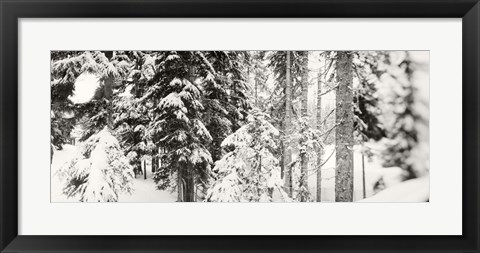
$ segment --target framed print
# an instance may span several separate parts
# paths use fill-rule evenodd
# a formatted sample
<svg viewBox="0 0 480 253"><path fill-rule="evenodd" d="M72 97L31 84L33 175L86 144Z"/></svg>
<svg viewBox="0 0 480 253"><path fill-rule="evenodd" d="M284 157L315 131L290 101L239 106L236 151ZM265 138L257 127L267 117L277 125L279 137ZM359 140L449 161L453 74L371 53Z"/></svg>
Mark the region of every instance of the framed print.
<svg viewBox="0 0 480 253"><path fill-rule="evenodd" d="M40 1L1 1L1 81L1 202L0 252L59 251L150 251L154 252L219 251L410 252L419 251L478 252L479 225L478 218L478 133L479 5L477 0L455 1L296 1L284 0L246 2L230 1Z"/></svg>

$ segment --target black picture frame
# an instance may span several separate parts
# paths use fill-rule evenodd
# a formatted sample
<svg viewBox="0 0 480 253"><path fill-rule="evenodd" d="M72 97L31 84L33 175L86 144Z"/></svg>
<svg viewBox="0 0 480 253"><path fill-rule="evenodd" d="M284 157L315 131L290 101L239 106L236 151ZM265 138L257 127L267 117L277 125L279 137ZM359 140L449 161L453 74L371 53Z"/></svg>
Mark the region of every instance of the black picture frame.
<svg viewBox="0 0 480 253"><path fill-rule="evenodd" d="M255 0L123 0L115 1L73 0L69 1L47 0L0 0L1 31L0 140L0 213L0 252L9 252L187 252L191 251L206 252L297 252L473 252L479 252L479 154L478 150L479 138L479 62L480 32L479 28L480 6L477 0ZM53 18L57 17L80 18L126 18L171 17L186 18L190 17L293 18L363 17L374 18L462 18L463 90L463 134L463 187L462 236L26 236L18 235L18 90L18 18Z"/></svg>

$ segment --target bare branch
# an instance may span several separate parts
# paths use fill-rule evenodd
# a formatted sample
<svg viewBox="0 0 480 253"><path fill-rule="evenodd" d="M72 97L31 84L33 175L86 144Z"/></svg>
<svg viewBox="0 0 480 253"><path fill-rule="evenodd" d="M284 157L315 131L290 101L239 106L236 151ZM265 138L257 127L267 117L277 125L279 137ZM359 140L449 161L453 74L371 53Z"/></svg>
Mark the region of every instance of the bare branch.
<svg viewBox="0 0 480 253"><path fill-rule="evenodd" d="M328 157L320 166L321 167L325 165L333 155L335 153L335 149L333 149L331 153Z"/></svg>
<svg viewBox="0 0 480 253"><path fill-rule="evenodd" d="M333 115L332 114L336 109L335 108L331 110L323 120L322 125L326 123L326 121L329 117L329 116Z"/></svg>
<svg viewBox="0 0 480 253"><path fill-rule="evenodd" d="M316 95L318 96L322 96L336 89L337 87L338 89L338 85L336 85L326 91L321 93L322 94Z"/></svg>
<svg viewBox="0 0 480 253"><path fill-rule="evenodd" d="M319 136L324 136L325 134L324 143L332 131L334 129L342 123L342 120L340 123L336 124L331 128L323 134Z"/></svg>

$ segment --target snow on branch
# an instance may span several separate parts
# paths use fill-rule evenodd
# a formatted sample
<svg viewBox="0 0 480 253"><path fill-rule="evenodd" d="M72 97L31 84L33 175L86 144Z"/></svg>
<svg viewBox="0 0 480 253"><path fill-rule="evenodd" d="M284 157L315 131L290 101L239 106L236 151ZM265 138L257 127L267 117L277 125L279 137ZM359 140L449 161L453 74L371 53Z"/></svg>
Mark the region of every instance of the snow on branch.
<svg viewBox="0 0 480 253"><path fill-rule="evenodd" d="M212 65L201 51L196 51L196 54L198 54L202 60L207 66L215 77L217 74L215 70Z"/></svg>
<svg viewBox="0 0 480 253"><path fill-rule="evenodd" d="M158 106L158 108L163 110L164 109L174 108L179 109L185 108L185 106L182 100L177 92L173 92L169 94L161 100Z"/></svg>

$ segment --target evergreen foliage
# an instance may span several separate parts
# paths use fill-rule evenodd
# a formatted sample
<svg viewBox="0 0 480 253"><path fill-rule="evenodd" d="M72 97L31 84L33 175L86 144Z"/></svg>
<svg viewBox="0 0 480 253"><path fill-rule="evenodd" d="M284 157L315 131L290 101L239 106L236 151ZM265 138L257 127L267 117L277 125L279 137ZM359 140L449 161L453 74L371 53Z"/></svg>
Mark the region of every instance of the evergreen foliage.
<svg viewBox="0 0 480 253"><path fill-rule="evenodd" d="M207 201L220 202L269 202L274 201L275 193L282 199L287 197L282 187L283 183L280 177L280 172L279 161L273 154L274 150L278 148L276 138L280 133L268 120L269 116L254 109L247 118L247 123L235 132L227 137L222 143L223 147L231 151L225 154L221 160L217 161L213 170L216 174L217 178L207 193Z"/></svg>
<svg viewBox="0 0 480 253"><path fill-rule="evenodd" d="M77 156L64 166L60 172L62 177L65 178L66 184L63 192L69 197L74 197L79 196L81 202L116 202L120 193L125 192L129 193L132 191L131 184L131 180L133 176L133 171L127 160L124 156L120 146L117 140L111 133L111 132L106 126L103 130L86 140Z"/></svg>
<svg viewBox="0 0 480 253"><path fill-rule="evenodd" d="M336 157L335 167L338 201L353 201L353 163L354 145L362 145L362 154L379 157L385 167L397 166L405 171L404 179L419 177L428 172L428 165L420 164L415 153L425 153L425 126L428 131L428 113L419 111L417 92L413 77L420 66L412 60L408 52L360 51L325 51L319 52L297 51L286 51L53 51L51 57L51 155L73 141L73 128L82 130L78 154L58 172L65 182L63 192L66 196L86 202L118 202L120 194L133 192L132 180L141 170L143 161L152 159L154 188L176 192L178 201L244 202L313 201L312 192L322 195L315 188L321 189L322 173L317 173L329 157ZM75 99L77 82L85 75L93 76L97 83L91 97L85 101L79 102ZM326 145L335 145L335 151L322 159ZM375 153L367 147L376 142L384 151ZM308 182L316 174L317 184ZM388 84L392 89L385 93Z"/></svg>

